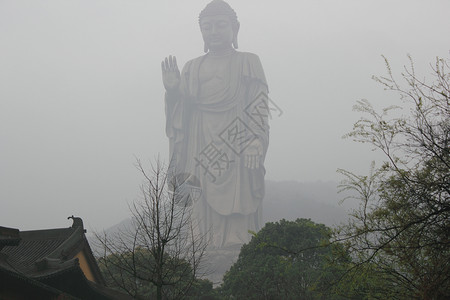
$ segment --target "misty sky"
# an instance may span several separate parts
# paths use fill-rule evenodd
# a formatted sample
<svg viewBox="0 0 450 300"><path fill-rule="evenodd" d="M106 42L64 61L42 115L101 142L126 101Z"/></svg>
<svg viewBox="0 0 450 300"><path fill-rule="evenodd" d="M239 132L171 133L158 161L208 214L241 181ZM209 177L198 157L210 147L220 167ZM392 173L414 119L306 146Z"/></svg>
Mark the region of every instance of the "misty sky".
<svg viewBox="0 0 450 300"><path fill-rule="evenodd" d="M116 223L129 216L127 204L139 197L140 176L134 165L136 156L147 163L159 156L165 160L168 156L160 62L168 54L176 55L180 64L203 54L203 43L198 26L198 14L209 1L67 0L0 0L0 226L30 229L70 226L65 217L74 214L82 217L88 230L98 230ZM269 149L266 160L267 179L276 180L319 181L340 181L336 168L343 168L360 173L366 173L372 160L378 156L368 146L341 139L359 117L351 108L358 99L366 98L377 108L399 103L395 95L385 92L370 76L386 74L381 55L385 55L396 72L408 63L406 55L410 53L416 64L416 71L426 76L430 75L429 63L434 61L436 56L449 57L450 43L450 0L416 0L401 1L323 0L290 1L280 0L229 0L241 24L239 36L239 50L259 54L269 85L271 99L283 110L283 114L272 118Z"/></svg>

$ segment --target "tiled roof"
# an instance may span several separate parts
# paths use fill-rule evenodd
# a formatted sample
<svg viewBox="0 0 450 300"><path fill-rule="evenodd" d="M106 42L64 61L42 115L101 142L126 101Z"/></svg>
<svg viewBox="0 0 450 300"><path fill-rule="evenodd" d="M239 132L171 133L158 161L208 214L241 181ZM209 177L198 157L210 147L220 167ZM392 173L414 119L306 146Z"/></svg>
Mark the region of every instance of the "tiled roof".
<svg viewBox="0 0 450 300"><path fill-rule="evenodd" d="M75 295L76 298L89 299L132 299L132 297L106 287L104 281L86 238L82 220L72 216L73 222L72 227L66 228L25 231L0 226L0 278L14 282L20 281L53 293L69 293L68 299L75 299L71 295ZM84 253L96 282L89 281L85 275L76 256L80 252ZM0 299L2 290L8 287L0 286Z"/></svg>
<svg viewBox="0 0 450 300"><path fill-rule="evenodd" d="M0 226L0 251L4 246L9 245L16 245L20 242L19 231L18 229L11 228Z"/></svg>
<svg viewBox="0 0 450 300"><path fill-rule="evenodd" d="M70 249L61 249L69 240L74 239L79 241L72 241L72 244L76 244L83 241L81 235L77 234L77 232L83 229L79 227L71 228L54 229L44 230L24 231L20 232L20 243L16 246L6 246L0 251L7 256L8 264L13 267L16 271L29 276L35 276L44 275L43 273L53 272L56 270L38 270L36 263L37 262L45 258L50 258L66 260L71 258L68 253Z"/></svg>

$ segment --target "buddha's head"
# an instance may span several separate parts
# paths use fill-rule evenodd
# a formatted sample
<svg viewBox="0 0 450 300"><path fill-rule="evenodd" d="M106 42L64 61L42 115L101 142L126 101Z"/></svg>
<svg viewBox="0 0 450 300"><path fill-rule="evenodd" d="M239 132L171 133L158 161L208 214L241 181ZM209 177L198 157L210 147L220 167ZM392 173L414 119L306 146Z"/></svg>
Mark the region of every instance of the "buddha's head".
<svg viewBox="0 0 450 300"><path fill-rule="evenodd" d="M199 16L199 22L201 31L205 45L204 49L206 53L209 50L214 52L228 49L233 47L238 49L237 38L240 24L239 23L235 11L231 8L229 4L222 0L213 0L202 10Z"/></svg>

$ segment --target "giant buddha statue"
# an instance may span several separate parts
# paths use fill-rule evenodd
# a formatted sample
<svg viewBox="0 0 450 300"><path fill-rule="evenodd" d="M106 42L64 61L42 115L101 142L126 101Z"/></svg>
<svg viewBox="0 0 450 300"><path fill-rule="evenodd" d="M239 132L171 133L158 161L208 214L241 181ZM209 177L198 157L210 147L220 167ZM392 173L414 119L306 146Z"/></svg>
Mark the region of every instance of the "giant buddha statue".
<svg viewBox="0 0 450 300"><path fill-rule="evenodd" d="M257 232L261 227L265 169L264 161L269 142L268 107L268 87L262 66L258 56L252 53L238 51L238 34L240 25L235 12L228 3L221 0L214 0L206 6L199 16L200 29L204 42L204 54L187 62L180 73L175 56L166 57L161 64L165 92L166 115L166 132L169 139L170 161L169 170L174 174L189 174L185 179L195 178L196 185L202 190L196 197L191 197L193 214L199 233L207 235L211 248L219 249L248 242L251 237L250 231Z"/></svg>

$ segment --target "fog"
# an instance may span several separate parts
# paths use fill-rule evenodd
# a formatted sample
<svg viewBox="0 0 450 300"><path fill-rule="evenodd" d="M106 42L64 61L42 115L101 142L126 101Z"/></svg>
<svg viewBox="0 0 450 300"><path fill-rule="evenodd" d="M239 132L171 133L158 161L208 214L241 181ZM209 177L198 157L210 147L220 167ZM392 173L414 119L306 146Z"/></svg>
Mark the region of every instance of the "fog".
<svg viewBox="0 0 450 300"><path fill-rule="evenodd" d="M72 1L0 0L0 226L16 227L20 230L69 226L65 218L71 214L81 216L89 230L99 230L119 222L129 215L128 204L139 196L140 175L134 165L137 157L147 164L159 156L166 161L168 157L168 140L165 134L164 89L161 79L161 60L168 55L176 55L180 65L203 54L203 43L198 24L198 14L209 1L152 1L84 0ZM360 116L351 110L356 101L365 98L378 108L399 103L396 95L387 92L371 79L372 75L385 75L385 66L381 54L388 58L396 75L408 61L407 53L414 58L417 73L430 75L429 66L437 56L448 57L450 46L450 1L406 1L308 0L304 1L228 0L240 20L239 51L254 52L260 57L269 87L271 100L282 110L282 114L273 116L270 125L270 143L266 159L266 179L308 182L341 180L335 169L343 168L359 173L366 173L372 160L381 158L371 148L342 138Z"/></svg>

